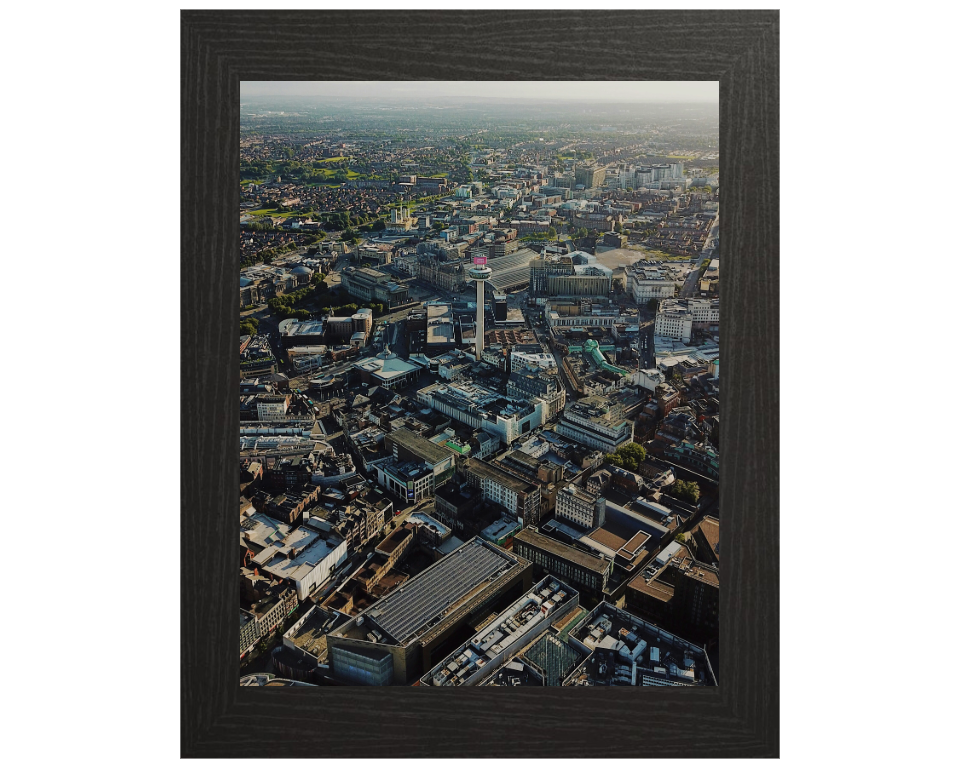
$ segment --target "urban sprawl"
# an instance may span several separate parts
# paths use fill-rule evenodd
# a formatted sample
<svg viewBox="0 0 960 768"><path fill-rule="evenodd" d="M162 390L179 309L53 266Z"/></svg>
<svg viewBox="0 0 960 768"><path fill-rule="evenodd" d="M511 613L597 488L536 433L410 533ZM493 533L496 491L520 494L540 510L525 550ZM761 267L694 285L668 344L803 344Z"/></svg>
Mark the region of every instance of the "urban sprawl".
<svg viewBox="0 0 960 768"><path fill-rule="evenodd" d="M719 164L717 111L672 105L643 110L528 110L447 108L242 104L240 204L240 652L242 685L603 686L714 686L719 680Z"/></svg>

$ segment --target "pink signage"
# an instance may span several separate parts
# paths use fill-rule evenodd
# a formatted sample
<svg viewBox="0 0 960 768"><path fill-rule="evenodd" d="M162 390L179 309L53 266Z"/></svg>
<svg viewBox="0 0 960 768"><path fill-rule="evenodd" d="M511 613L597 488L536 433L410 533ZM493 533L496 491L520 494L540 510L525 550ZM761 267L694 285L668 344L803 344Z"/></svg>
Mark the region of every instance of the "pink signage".
<svg viewBox="0 0 960 768"><path fill-rule="evenodd" d="M485 265L487 260L485 256L477 256L473 258L473 265Z"/></svg>

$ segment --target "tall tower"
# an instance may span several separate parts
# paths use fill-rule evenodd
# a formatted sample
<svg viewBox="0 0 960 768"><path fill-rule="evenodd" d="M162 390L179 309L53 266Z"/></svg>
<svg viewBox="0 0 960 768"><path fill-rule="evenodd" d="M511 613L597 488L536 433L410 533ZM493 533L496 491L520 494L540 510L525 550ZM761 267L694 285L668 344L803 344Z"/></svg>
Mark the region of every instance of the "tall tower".
<svg viewBox="0 0 960 768"><path fill-rule="evenodd" d="M486 266L486 256L475 256L473 260L473 265L467 272L467 278L475 282L477 294L476 339L476 357L479 362L484 342L484 325L485 317L484 313L485 283L492 275L492 270Z"/></svg>

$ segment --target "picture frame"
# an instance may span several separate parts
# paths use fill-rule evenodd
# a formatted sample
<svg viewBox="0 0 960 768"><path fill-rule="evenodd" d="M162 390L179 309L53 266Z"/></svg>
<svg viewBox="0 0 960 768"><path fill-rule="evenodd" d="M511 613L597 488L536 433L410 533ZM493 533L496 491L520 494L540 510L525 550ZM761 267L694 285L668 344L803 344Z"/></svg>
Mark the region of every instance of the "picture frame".
<svg viewBox="0 0 960 768"><path fill-rule="evenodd" d="M363 11L182 11L181 18L181 752L183 758L266 757L383 758L512 758L779 757L779 11ZM724 253L724 337L722 537L724 559L718 688L447 689L342 687L314 688L242 688L238 685L235 540L239 417L237 277L238 266L239 88L240 80L719 80L723 202L721 228Z"/></svg>

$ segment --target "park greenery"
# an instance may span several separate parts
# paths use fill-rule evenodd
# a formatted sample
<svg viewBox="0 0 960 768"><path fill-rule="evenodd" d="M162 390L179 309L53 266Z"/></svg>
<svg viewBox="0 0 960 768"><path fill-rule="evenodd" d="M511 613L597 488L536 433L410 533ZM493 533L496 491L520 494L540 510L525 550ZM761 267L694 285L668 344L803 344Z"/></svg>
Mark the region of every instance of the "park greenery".
<svg viewBox="0 0 960 768"><path fill-rule="evenodd" d="M697 504L700 496L700 491L698 483L694 481L686 481L678 480L668 491L671 495L681 500L686 501L692 504Z"/></svg>
<svg viewBox="0 0 960 768"><path fill-rule="evenodd" d="M637 443L632 442L621 446L613 453L605 455L605 459L608 464L631 471L636 471L640 463L644 461L646 457L646 452L643 446Z"/></svg>
<svg viewBox="0 0 960 768"><path fill-rule="evenodd" d="M241 320L240 327L241 336L246 335L252 336L256 335L259 325L259 320L254 317L249 317Z"/></svg>

